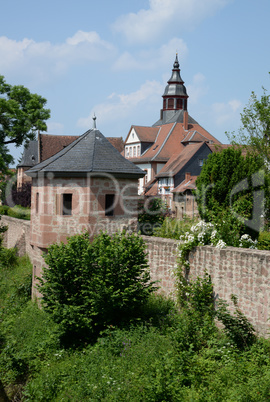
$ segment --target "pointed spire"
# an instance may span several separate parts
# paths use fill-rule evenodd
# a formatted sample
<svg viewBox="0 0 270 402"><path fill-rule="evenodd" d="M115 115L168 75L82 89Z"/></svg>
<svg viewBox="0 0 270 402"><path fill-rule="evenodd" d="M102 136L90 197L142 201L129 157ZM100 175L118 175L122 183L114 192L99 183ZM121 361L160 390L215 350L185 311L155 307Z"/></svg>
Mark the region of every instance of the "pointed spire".
<svg viewBox="0 0 270 402"><path fill-rule="evenodd" d="M94 112L94 115L92 119L93 119L93 129L96 129L96 117Z"/></svg>
<svg viewBox="0 0 270 402"><path fill-rule="evenodd" d="M175 70L176 69L179 69L178 54L176 51L176 58L173 66Z"/></svg>

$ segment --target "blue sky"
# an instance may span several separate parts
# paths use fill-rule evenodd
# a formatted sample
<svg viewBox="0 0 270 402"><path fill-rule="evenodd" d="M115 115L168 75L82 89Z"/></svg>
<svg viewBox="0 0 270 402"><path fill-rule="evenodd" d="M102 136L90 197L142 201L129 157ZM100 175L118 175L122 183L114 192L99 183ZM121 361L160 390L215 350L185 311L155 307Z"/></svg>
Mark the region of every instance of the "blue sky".
<svg viewBox="0 0 270 402"><path fill-rule="evenodd" d="M170 77L176 51L179 58L181 74L187 88L189 99L188 109L191 116L220 141L227 143L226 131L237 131L240 126L240 115L253 90L259 97L262 93L262 86L269 89L270 53L270 0L100 0L49 0L42 2L35 0L10 0L1 3L0 46L0 72L11 85L23 85L47 99L47 107L51 109L51 119L47 122L49 134L81 135L92 126L92 117L95 112L97 119L97 128L106 136L121 136L125 139L131 125L151 125L158 120L162 102L162 95L167 81ZM15 159L21 155L21 149L11 148Z"/></svg>

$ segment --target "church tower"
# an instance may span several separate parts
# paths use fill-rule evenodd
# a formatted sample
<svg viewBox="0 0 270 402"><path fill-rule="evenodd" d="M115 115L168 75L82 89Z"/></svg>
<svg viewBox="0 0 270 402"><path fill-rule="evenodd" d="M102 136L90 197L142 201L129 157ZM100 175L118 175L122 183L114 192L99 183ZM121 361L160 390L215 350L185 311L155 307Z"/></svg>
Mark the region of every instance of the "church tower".
<svg viewBox="0 0 270 402"><path fill-rule="evenodd" d="M163 99L163 107L160 112L160 120L154 124L154 126L174 122L178 122L183 123L186 127L190 119L188 115L187 109L188 103L188 96L184 82L181 77L179 64L178 57L177 53L173 66L172 73L170 78L167 82L167 86L165 88L164 94L162 95Z"/></svg>

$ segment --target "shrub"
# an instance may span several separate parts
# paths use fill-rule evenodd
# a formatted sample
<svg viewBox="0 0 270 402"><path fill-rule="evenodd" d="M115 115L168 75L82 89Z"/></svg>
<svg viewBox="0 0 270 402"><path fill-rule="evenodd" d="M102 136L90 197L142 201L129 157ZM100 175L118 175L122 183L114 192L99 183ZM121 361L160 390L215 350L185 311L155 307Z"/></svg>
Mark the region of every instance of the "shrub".
<svg viewBox="0 0 270 402"><path fill-rule="evenodd" d="M8 209L8 216L10 216L19 219L30 220L30 215L31 213L30 208L23 207L20 205L16 205L15 207L11 208Z"/></svg>
<svg viewBox="0 0 270 402"><path fill-rule="evenodd" d="M13 182L11 187L7 186L4 190L4 197L3 204L7 204L11 207L15 207L13 206L18 205L25 207L23 208L30 208L31 206L31 190L32 186L31 183L24 183L21 187L17 188L17 181Z"/></svg>
<svg viewBox="0 0 270 402"><path fill-rule="evenodd" d="M224 329L227 335L234 344L240 349L244 349L250 346L255 342L256 338L255 334L255 330L253 326L239 309L237 306L237 300L236 296L232 295L231 298L235 308L234 314L233 315L227 310L228 304L222 300L218 300L217 318L221 321L224 326Z"/></svg>
<svg viewBox="0 0 270 402"><path fill-rule="evenodd" d="M257 248L261 250L270 250L270 232L261 232L259 235L258 241Z"/></svg>
<svg viewBox="0 0 270 402"><path fill-rule="evenodd" d="M163 222L161 226L155 229L153 233L153 236L159 237L168 238L179 240L180 236L190 229L191 226L194 225L197 220L198 219L192 219L188 217L184 217L184 219L183 220L179 220L174 218L166 217Z"/></svg>
<svg viewBox="0 0 270 402"><path fill-rule="evenodd" d="M61 325L64 335L77 335L87 337L109 325L116 325L135 316L141 306L147 299L149 295L155 288L150 280L150 275L145 252L145 246L141 237L123 232L110 236L105 233L101 233L90 243L87 234L73 236L69 238L67 244L53 245L49 247L45 260L49 268L44 268L43 277L40 281L39 289L43 296L42 303L46 311L50 313L55 321Z"/></svg>
<svg viewBox="0 0 270 402"><path fill-rule="evenodd" d="M149 198L139 203L138 226L138 230L141 234L145 235L152 236L155 229L159 228L162 224L166 216L169 212L163 201L159 198L155 198L149 199Z"/></svg>

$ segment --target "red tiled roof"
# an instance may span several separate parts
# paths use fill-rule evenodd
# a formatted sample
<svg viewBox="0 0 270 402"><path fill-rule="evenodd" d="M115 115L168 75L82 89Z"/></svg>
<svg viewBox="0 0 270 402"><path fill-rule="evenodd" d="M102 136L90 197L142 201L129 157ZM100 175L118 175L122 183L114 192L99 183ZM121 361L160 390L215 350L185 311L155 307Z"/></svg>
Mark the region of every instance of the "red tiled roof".
<svg viewBox="0 0 270 402"><path fill-rule="evenodd" d="M158 181L155 181L153 185L147 190L146 190L144 194L147 196L156 196L158 193Z"/></svg>
<svg viewBox="0 0 270 402"><path fill-rule="evenodd" d="M138 135L138 128L142 130L141 133L147 133L147 130L158 129L158 134L155 139L155 141L147 151L139 157L129 159L135 163L150 161L163 161L165 162L169 160L173 154L180 154L185 147L184 142L201 142L199 143L208 142L212 142L221 146L220 142L202 127L198 124L189 124L189 131L185 130L182 123L172 123L168 124L165 124L161 126L151 127L147 127L131 126L135 128Z"/></svg>
<svg viewBox="0 0 270 402"><path fill-rule="evenodd" d="M44 161L57 153L67 146L71 144L71 143L79 138L79 136L56 135L44 134L39 135L40 162ZM121 153L124 148L124 143L122 137L107 137L107 140Z"/></svg>
<svg viewBox="0 0 270 402"><path fill-rule="evenodd" d="M57 153L77 139L78 139L78 136L55 135L46 134L40 134L39 137L40 163L41 162L49 158Z"/></svg>
<svg viewBox="0 0 270 402"><path fill-rule="evenodd" d="M124 142L122 137L106 137L109 142L121 153L124 149Z"/></svg>
<svg viewBox="0 0 270 402"><path fill-rule="evenodd" d="M131 131L134 127L134 129L141 142L154 142L156 138L159 131L159 127L155 127L137 126L132 126L129 133L127 137L128 138Z"/></svg>
<svg viewBox="0 0 270 402"><path fill-rule="evenodd" d="M174 190L171 191L174 193L182 193L189 189L189 190L193 190L196 189L196 183L195 183L198 176L189 176L188 178L184 178L186 179L178 185Z"/></svg>

